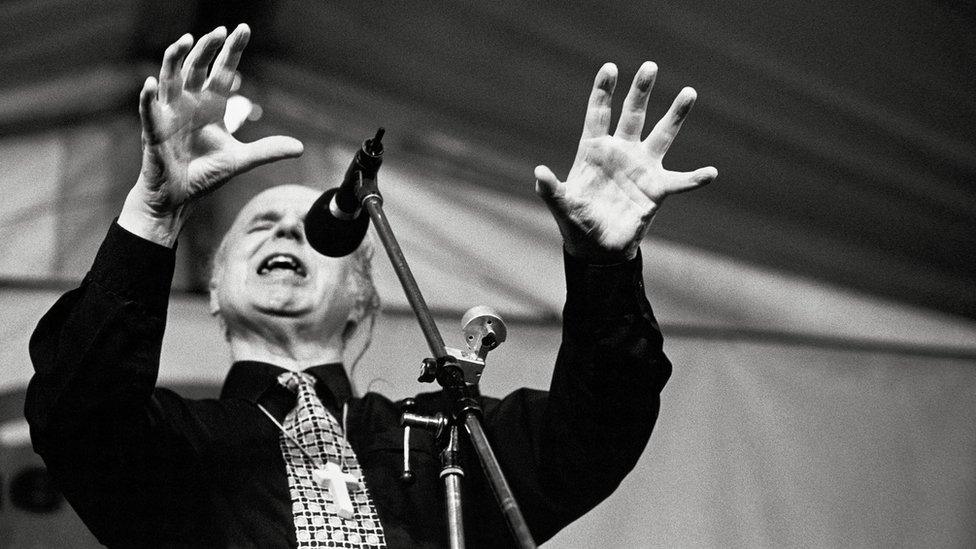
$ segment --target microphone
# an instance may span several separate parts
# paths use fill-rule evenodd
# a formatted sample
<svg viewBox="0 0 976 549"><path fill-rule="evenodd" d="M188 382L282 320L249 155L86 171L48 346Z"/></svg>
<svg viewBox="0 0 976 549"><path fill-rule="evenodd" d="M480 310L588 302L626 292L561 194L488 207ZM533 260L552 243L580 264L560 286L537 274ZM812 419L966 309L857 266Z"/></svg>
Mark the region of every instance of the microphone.
<svg viewBox="0 0 976 549"><path fill-rule="evenodd" d="M315 201L305 218L305 233L309 243L317 252L330 257L340 257L350 254L359 247L365 237L369 222L369 216L362 213L357 190L365 180L375 180L382 161L383 147L381 140L385 132L384 128L380 127L373 138L365 140L362 146L356 153L346 173L340 186L327 190Z"/></svg>

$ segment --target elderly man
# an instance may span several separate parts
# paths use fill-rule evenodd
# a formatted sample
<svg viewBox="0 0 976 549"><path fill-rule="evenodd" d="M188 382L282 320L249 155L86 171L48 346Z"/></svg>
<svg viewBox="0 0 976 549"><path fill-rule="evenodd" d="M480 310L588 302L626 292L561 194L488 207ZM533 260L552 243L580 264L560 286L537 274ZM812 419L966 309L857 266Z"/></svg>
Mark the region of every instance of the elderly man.
<svg viewBox="0 0 976 549"><path fill-rule="evenodd" d="M27 409L34 445L76 511L101 541L109 546L440 547L446 543L434 436L417 432L407 444L415 481L402 483L404 433L398 425L399 406L379 394L354 395L342 363L345 340L377 303L369 276L369 247L338 260L316 254L306 241L302 219L319 192L300 186L278 187L257 195L239 214L216 253L210 307L223 326L234 361L219 399L191 400L155 386L177 236L196 199L254 166L302 154L302 144L281 135L245 144L230 136L221 118L250 30L243 24L229 34L221 27L194 42L188 34L167 48L158 79L148 78L141 93L143 160L141 173L80 287L64 295L41 321L30 344L36 371L29 388ZM564 312L564 335L549 392L519 390L502 399L483 398L485 427L536 540L544 541L609 495L635 464L649 438L670 368L652 312L644 296L638 246L664 197L705 184L717 175L713 167L682 174L665 170L660 163L696 96L686 87L647 138L640 140L648 97L657 67L645 62L635 76L615 131L610 134L610 109L617 68L608 63L597 73L575 162L564 183L545 167L536 168L536 189L553 213L563 237L568 294ZM470 453L464 483L466 536L471 546L507 546L513 542ZM435 393L417 396L418 412L438 411L440 396Z"/></svg>

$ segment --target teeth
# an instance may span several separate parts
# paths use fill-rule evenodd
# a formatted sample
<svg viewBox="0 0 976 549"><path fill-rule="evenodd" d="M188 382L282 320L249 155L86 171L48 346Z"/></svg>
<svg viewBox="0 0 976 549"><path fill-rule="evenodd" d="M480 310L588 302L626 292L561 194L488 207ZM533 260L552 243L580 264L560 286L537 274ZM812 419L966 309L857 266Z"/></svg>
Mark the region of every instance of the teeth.
<svg viewBox="0 0 976 549"><path fill-rule="evenodd" d="M306 271L302 263L296 257L286 254L275 254L266 259L260 266L258 270L259 275L269 274L272 269L281 269L290 270L303 277L306 276Z"/></svg>

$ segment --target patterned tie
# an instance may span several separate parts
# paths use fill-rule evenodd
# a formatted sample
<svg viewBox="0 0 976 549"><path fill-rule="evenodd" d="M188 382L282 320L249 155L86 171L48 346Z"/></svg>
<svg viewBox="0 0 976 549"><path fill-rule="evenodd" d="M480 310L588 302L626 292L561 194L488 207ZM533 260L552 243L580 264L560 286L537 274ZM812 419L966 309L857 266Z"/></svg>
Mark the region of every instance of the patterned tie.
<svg viewBox="0 0 976 549"><path fill-rule="evenodd" d="M319 548L368 548L385 547L385 539L374 505L364 484L362 472L355 455L335 417L325 409L314 390L315 378L306 373L286 372L277 378L282 385L297 393L297 406L285 418L284 429L294 440L282 433L280 445L287 468L298 547ZM295 447L295 441L303 447Z"/></svg>

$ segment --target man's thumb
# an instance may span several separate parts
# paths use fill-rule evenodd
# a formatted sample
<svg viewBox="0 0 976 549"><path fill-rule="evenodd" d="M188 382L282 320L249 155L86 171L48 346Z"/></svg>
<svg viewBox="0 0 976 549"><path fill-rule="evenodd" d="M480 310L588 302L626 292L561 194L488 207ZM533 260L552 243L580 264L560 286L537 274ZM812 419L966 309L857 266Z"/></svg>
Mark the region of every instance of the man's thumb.
<svg viewBox="0 0 976 549"><path fill-rule="evenodd" d="M243 172L258 166L283 159L296 157L302 155L304 148L301 142L291 137L283 136L269 136L250 143L244 144L239 160L239 171Z"/></svg>
<svg viewBox="0 0 976 549"><path fill-rule="evenodd" d="M534 173L536 180L536 193L545 200L548 201L561 194L561 188L562 184L551 170L547 166L540 165L535 168Z"/></svg>

